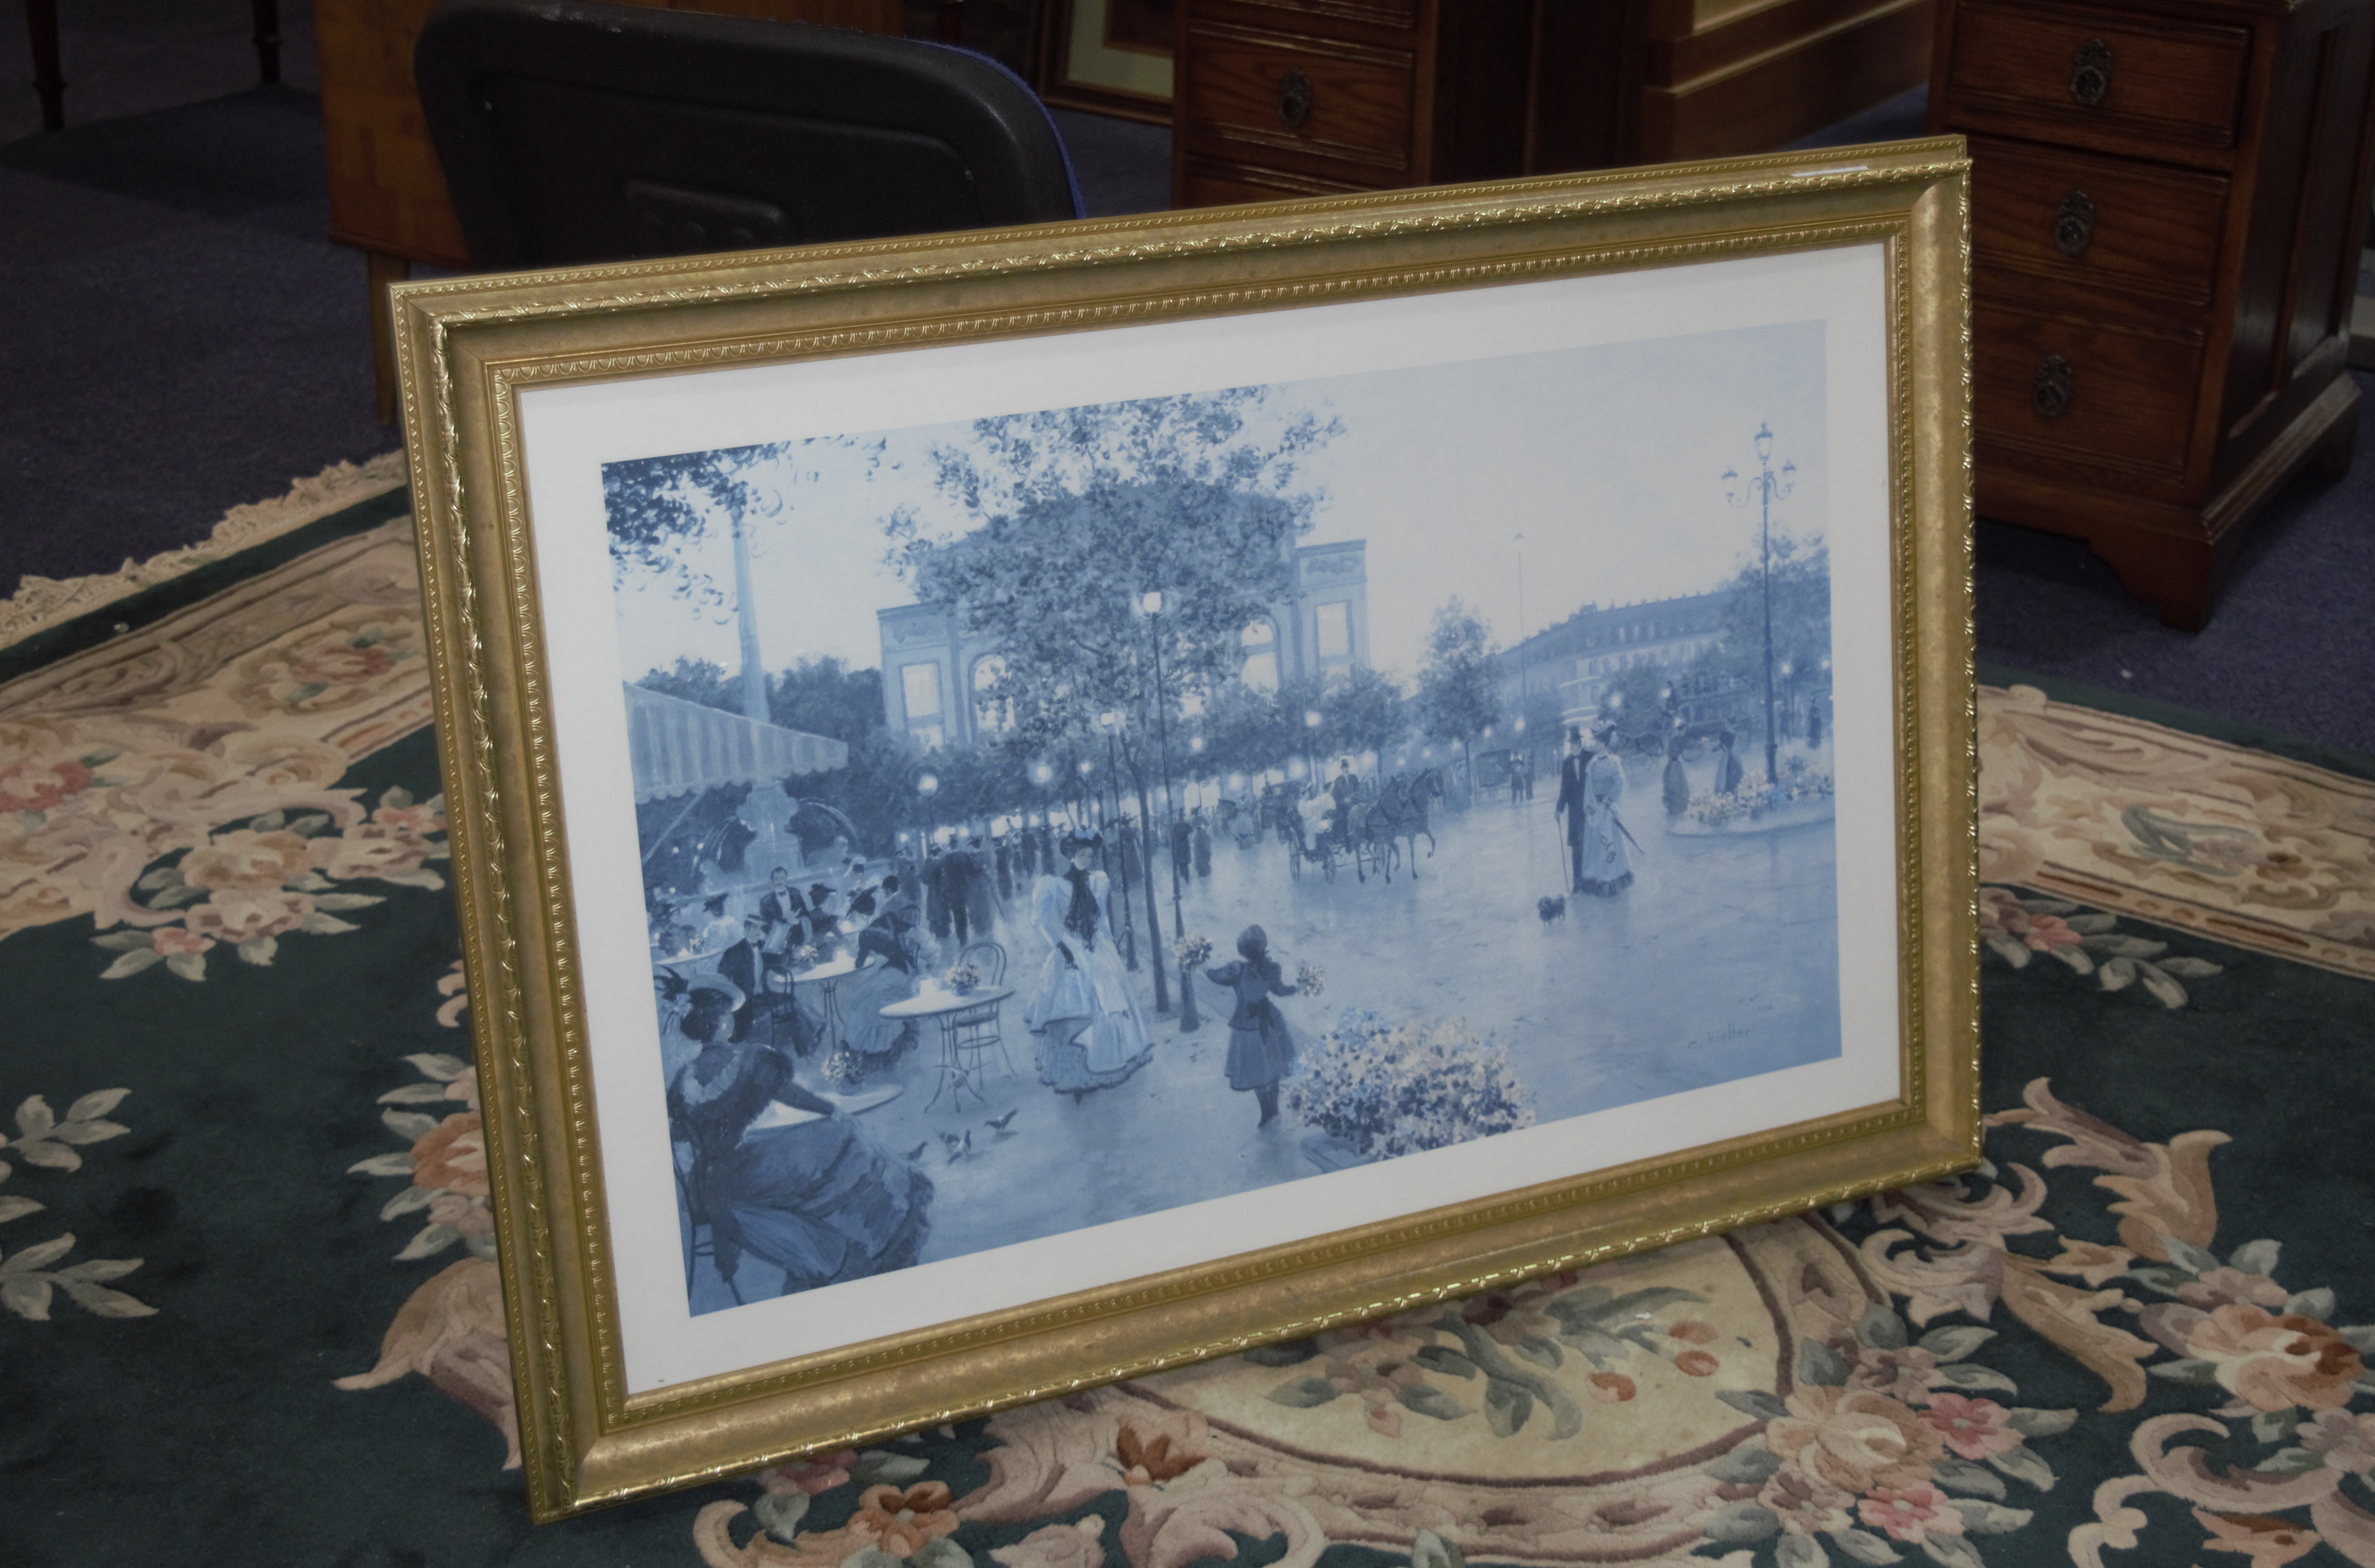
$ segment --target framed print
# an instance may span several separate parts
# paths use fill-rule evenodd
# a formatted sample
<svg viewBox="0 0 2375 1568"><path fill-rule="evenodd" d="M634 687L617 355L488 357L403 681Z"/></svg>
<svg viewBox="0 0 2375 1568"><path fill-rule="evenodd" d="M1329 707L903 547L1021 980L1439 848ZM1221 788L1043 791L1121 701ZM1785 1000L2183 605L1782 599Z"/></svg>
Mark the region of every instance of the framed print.
<svg viewBox="0 0 2375 1568"><path fill-rule="evenodd" d="M1042 65L1039 89L1047 102L1058 106L1169 125L1174 85L1175 0L1050 0L1041 33Z"/></svg>
<svg viewBox="0 0 2375 1568"><path fill-rule="evenodd" d="M1977 1161L1974 804L1966 395L1967 164L1946 141L864 244L406 284L393 294L449 800L500 1244L531 1506L543 1518L1938 1175Z"/></svg>

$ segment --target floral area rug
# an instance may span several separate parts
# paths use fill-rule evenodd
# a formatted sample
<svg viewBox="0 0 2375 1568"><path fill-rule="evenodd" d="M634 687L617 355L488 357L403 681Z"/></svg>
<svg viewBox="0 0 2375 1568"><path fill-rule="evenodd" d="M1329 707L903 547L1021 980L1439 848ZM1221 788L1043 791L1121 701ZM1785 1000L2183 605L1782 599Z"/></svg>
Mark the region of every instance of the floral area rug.
<svg viewBox="0 0 2375 1568"><path fill-rule="evenodd" d="M2369 892L2369 772L2003 683L1982 690L1987 1166L1979 1174L537 1529L525 1519L516 1452L404 496L393 490L147 587L0 652L0 1561L15 1563L578 1564L927 1568L1457 1567L1459 1563L1993 1564L2375 1563L2374 1186L2375 892Z"/></svg>

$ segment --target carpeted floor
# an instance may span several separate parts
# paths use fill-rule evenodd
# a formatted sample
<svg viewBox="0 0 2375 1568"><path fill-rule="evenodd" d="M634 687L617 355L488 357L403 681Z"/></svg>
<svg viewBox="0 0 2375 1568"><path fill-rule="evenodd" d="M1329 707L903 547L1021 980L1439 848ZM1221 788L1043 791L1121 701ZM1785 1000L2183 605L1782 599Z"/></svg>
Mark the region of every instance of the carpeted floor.
<svg viewBox="0 0 2375 1568"><path fill-rule="evenodd" d="M386 489L254 547L0 652L0 987L11 999L0 1099L0 1509L11 1563L589 1564L922 1568L1452 1567L1458 1563L1722 1562L1743 1568L1923 1561L1953 1568L2250 1562L2375 1565L2375 1263L2367 1248L2375 1081L2349 1066L2375 1026L2375 760L1991 670L1980 698L1987 1168L1976 1176L536 1529L509 1472L509 1393L455 930L404 494Z"/></svg>

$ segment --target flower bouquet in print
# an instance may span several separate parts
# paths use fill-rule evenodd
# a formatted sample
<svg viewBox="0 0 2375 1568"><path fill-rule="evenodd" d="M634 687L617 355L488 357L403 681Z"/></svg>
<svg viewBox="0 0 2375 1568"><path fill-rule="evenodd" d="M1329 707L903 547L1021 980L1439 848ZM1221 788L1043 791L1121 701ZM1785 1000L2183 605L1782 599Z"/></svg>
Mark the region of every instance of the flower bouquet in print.
<svg viewBox="0 0 2375 1568"><path fill-rule="evenodd" d="M1505 1049L1461 1020L1409 1020L1394 1025L1371 1009L1347 1009L1304 1059L1285 1091L1285 1107L1313 1129L1374 1161L1437 1149L1534 1125L1532 1094L1516 1076Z"/></svg>

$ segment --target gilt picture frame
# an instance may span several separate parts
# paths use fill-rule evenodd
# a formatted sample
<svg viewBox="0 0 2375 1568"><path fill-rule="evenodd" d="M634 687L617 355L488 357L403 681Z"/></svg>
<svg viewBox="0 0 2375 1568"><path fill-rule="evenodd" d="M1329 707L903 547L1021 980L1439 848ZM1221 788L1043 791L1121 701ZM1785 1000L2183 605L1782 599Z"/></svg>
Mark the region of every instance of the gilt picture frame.
<svg viewBox="0 0 2375 1568"><path fill-rule="evenodd" d="M1968 409L1967 163L1957 137L1849 149L935 237L396 285L392 308L526 1487L541 1520L1950 1173L1979 1160Z"/></svg>

